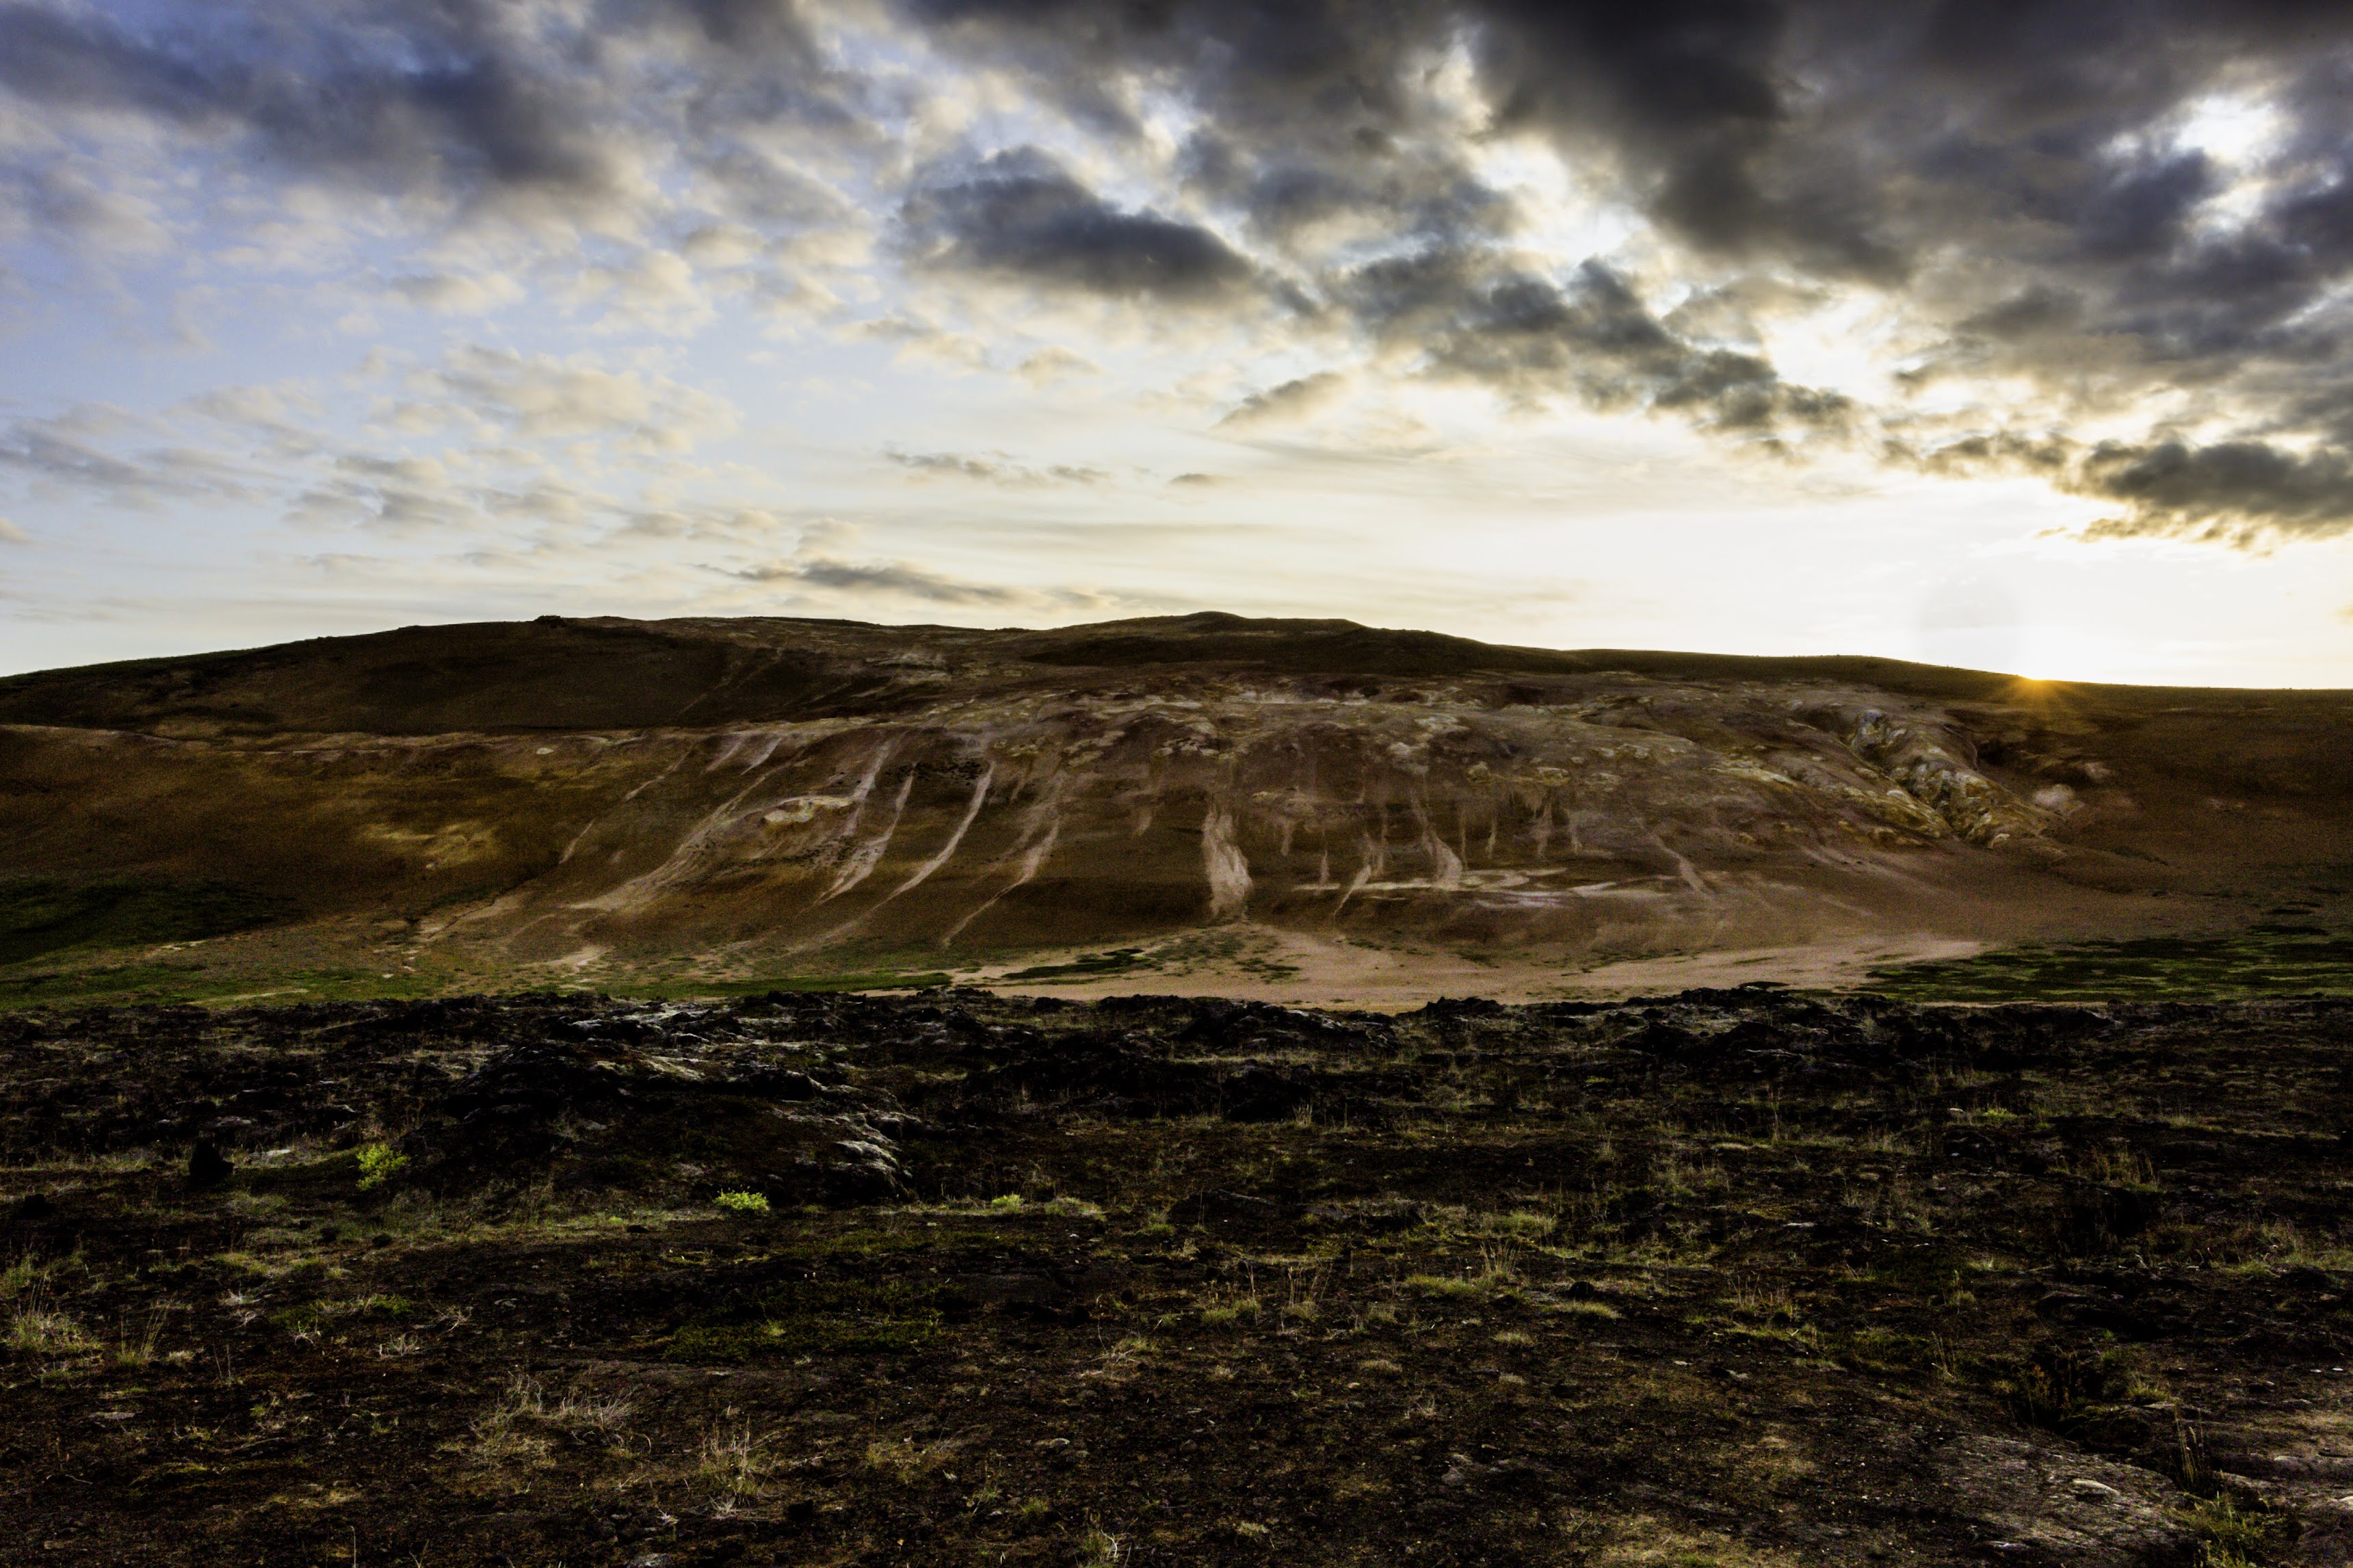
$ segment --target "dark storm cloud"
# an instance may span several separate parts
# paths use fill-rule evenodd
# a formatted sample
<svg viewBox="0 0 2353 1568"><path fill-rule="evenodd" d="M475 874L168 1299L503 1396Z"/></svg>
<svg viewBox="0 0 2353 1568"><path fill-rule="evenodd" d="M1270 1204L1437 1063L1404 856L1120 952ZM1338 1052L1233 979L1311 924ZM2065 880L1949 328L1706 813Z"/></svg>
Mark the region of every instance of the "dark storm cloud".
<svg viewBox="0 0 2353 1568"><path fill-rule="evenodd" d="M144 29L99 14L40 4L0 5L0 90L42 109L133 116L221 142L264 169L319 181L485 199L538 194L589 205L618 197L632 138L646 134L645 111L658 107L671 123L658 132L725 186L741 191L744 210L810 206L805 182L768 168L733 139L743 130L787 121L854 142L868 133L858 112L860 84L823 63L795 0L605 0L582 10L480 0L316 0L290 7L233 4L163 16ZM674 63L662 102L651 105L629 78L629 56Z"/></svg>
<svg viewBox="0 0 2353 1568"><path fill-rule="evenodd" d="M1451 47L1469 58L1492 133L1537 135L1633 205L1702 269L1892 292L1933 335L1906 380L1914 387L1983 375L2025 378L2063 421L2188 387L2205 395L2200 440L2153 434L2098 457L2084 443L2058 480L2125 509L2107 527L2242 538L2353 529L2353 509L2328 450L2353 439L2353 392L2340 300L2353 275L2353 6L2278 0L1411 0L1283 5L1229 0L1114 7L1039 0L902 0L902 10L951 47L1009 70L1112 133L1134 132L1141 83L1185 96L1202 122L1180 162L1190 190L1276 253L1314 225L1360 219L1384 255L1288 259L1377 342L1419 348L1419 363L1523 399L1570 389L1599 403L1678 412L1732 431L1845 422L1874 411L1787 383L1753 345L1677 332L1606 272L1559 273L1499 259L1516 230L1510 203L1477 181L1461 136L1447 137L1415 87ZM2221 204L2242 174L2179 133L2216 94L2266 103L2284 122L2248 194ZM1988 390L1980 463L2035 469L2003 426L2014 392Z"/></svg>
<svg viewBox="0 0 2353 1568"><path fill-rule="evenodd" d="M2329 535L2343 531L2353 516L2353 466L2340 451L2296 453L2258 441L2232 441L2201 447L2171 440L2149 446L2104 442L2085 453L2068 478L2065 488L2126 506L2123 517L2095 526L2094 532L2206 535L2236 542L2258 542L2265 536Z"/></svg>
<svg viewBox="0 0 2353 1568"><path fill-rule="evenodd" d="M655 205L644 167L688 168L725 217L774 229L858 222L794 147L871 153L864 196L907 265L943 289L981 280L1026 294L1345 336L1390 366L1487 386L1515 404L1562 396L1681 418L1743 438L1885 423L1898 459L1952 472L2029 472L2119 509L2107 527L2243 540L2353 530L2353 507L2336 455L2353 441L2353 9L2336 0L899 0L830 8L820 0L336 0L115 11L26 0L0 5L0 92L44 115L128 118L303 181L467 198ZM1912 352L1884 408L1792 383L1733 311L1693 303L1774 297L1879 291ZM863 78L823 40L881 16L912 50L1011 82L1040 117L1060 110L1089 160L976 141L946 156L892 116L944 84L893 67ZM1616 266L1549 253L1521 201L1485 175L1482 149L1533 139L1644 226ZM0 172L27 225L155 237L67 181ZM2276 133L2239 153L2184 134L2194 115L2235 102L2274 116ZM1078 174L1127 156L1134 180ZM1935 391L1937 424L1905 404Z"/></svg>
<svg viewBox="0 0 2353 1568"><path fill-rule="evenodd" d="M294 169L377 176L396 185L447 181L492 186L594 189L609 173L589 103L525 61L516 40L501 32L494 7L449 5L370 7L341 15L259 12L206 18L206 26L142 37L100 16L66 15L26 4L0 8L0 86L37 105L134 113L200 131L245 132L272 159Z"/></svg>
<svg viewBox="0 0 2353 1568"><path fill-rule="evenodd" d="M1343 297L1378 333L1418 346L1437 375L1474 380L1525 402L1571 391L1597 407L1671 411L1729 432L1764 434L1786 424L1828 429L1844 425L1855 410L1841 395L1784 383L1768 362L1755 354L1698 343L1672 331L1651 312L1622 277L1599 262L1588 262L1563 282L1514 270L1487 272L1477 258L1440 252L1377 263L1346 279Z"/></svg>
<svg viewBox="0 0 2353 1568"><path fill-rule="evenodd" d="M2009 471L2034 474L2065 492L2118 505L2120 511L2092 525L2093 535L2114 538L2149 535L2196 538L2245 546L2302 537L2329 537L2345 532L2353 520L2353 466L2341 452L2327 449L2298 451L2257 439L2199 444L2177 438L2147 442L2105 441L2085 445L2053 433L2034 437L2007 434L1968 437L1921 453L1899 447L1891 455L1936 474L1968 475Z"/></svg>
<svg viewBox="0 0 2353 1568"><path fill-rule="evenodd" d="M936 270L989 275L1036 286L1117 298L1198 303L1231 297L1255 281L1252 265L1209 229L1141 209L1124 209L1105 201L1035 148L1019 148L996 153L970 167L939 174L917 187L902 215L919 266Z"/></svg>

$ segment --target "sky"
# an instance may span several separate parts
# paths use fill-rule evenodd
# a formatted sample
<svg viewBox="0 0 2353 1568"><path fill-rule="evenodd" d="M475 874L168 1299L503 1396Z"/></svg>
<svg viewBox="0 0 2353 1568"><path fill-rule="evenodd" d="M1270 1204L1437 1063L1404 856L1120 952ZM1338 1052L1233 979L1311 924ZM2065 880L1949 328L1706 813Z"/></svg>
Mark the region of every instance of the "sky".
<svg viewBox="0 0 2353 1568"><path fill-rule="evenodd" d="M1200 610L1329 617L1539 646L1894 655L2052 678L2233 685L2353 685L2353 5L2269 0L31 0L0 4L0 672L419 625L561 615L770 615L1034 626Z"/></svg>

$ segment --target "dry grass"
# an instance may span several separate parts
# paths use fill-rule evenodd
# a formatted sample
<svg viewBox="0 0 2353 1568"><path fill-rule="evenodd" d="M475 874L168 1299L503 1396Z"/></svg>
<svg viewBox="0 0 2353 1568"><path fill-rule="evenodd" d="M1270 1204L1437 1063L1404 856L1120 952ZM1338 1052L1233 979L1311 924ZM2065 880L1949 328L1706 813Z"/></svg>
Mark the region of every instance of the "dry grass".
<svg viewBox="0 0 2353 1568"><path fill-rule="evenodd" d="M512 1375L500 1399L471 1424L473 1458L485 1468L538 1468L550 1462L555 1436L581 1438L616 1433L628 1422L632 1407L627 1399L565 1396L551 1401L540 1382L519 1371Z"/></svg>
<svg viewBox="0 0 2353 1568"><path fill-rule="evenodd" d="M1734 1311L1746 1315L1768 1318L1793 1310L1793 1300L1788 1283L1762 1276L1750 1275L1737 1278L1727 1298Z"/></svg>
<svg viewBox="0 0 2353 1568"><path fill-rule="evenodd" d="M2109 1185L2152 1191L2158 1186L2155 1166L2147 1155L2126 1148L2111 1147L2084 1151L2069 1166L2071 1173L2085 1179Z"/></svg>
<svg viewBox="0 0 2353 1568"><path fill-rule="evenodd" d="M1794 1560L1778 1553L1761 1552L1712 1531L1676 1528L1639 1514L1610 1529L1598 1553L1588 1560L1598 1568L1794 1568Z"/></svg>
<svg viewBox="0 0 2353 1568"><path fill-rule="evenodd" d="M154 1361L165 1318L165 1309L160 1308L150 1311L135 1334L130 1326L127 1318L119 1323L115 1342L110 1352L110 1358L115 1365L125 1367L145 1367Z"/></svg>
<svg viewBox="0 0 2353 1568"><path fill-rule="evenodd" d="M1081 1536L1076 1547L1077 1560L1082 1568L1113 1568L1129 1556L1128 1547L1123 1538L1106 1531L1098 1524L1091 1521L1088 1530Z"/></svg>
<svg viewBox="0 0 2353 1568"><path fill-rule="evenodd" d="M953 1445L943 1443L926 1445L902 1439L877 1439L868 1445L862 1459L866 1468L889 1475L903 1485L943 1468L953 1456Z"/></svg>
<svg viewBox="0 0 2353 1568"><path fill-rule="evenodd" d="M777 1468L765 1434L754 1434L747 1424L732 1428L715 1428L703 1434L694 1462L694 1477L707 1489L723 1500L742 1500L757 1496L765 1480Z"/></svg>
<svg viewBox="0 0 2353 1568"><path fill-rule="evenodd" d="M1423 1295L1468 1300L1483 1300L1517 1288L1519 1280L1516 1271L1491 1258L1486 1268L1475 1273L1468 1271L1459 1275L1409 1274L1402 1282L1405 1289Z"/></svg>

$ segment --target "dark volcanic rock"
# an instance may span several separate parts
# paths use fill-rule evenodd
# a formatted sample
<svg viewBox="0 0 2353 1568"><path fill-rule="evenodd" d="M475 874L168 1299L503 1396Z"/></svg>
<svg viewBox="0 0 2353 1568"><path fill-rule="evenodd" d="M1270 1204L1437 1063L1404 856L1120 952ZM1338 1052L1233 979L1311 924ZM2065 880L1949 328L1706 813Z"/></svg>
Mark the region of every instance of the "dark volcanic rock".
<svg viewBox="0 0 2353 1568"><path fill-rule="evenodd" d="M1939 1008L1742 990L1610 1005L1450 1005L1390 1019L1154 997L1094 1007L982 997L773 997L685 1007L581 997L0 1017L0 1198L10 1321L0 1480L47 1561L324 1561L353 1548L454 1563L890 1558L917 1564L1072 1558L1090 1531L1178 1562L1236 1564L1332 1549L1364 1562L2140 1565L2343 1561L2353 1300L2344 1198L2353 1003L2306 1001L2226 1007ZM202 1148L237 1173L206 1189Z"/></svg>
<svg viewBox="0 0 2353 1568"><path fill-rule="evenodd" d="M200 1191L218 1186L234 1173L234 1166L211 1141L200 1141L192 1149L187 1162L185 1180L189 1189Z"/></svg>

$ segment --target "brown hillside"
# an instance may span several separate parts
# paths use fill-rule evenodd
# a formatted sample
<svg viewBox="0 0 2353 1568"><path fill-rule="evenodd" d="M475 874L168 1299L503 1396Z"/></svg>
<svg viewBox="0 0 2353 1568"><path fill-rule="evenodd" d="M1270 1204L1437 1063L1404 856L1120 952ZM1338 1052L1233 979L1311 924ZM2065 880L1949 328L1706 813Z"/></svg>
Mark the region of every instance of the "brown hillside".
<svg viewBox="0 0 2353 1568"><path fill-rule="evenodd" d="M431 627L0 679L0 870L20 891L0 961L216 933L234 925L369 933L366 964L458 954L504 972L601 975L691 962L715 975L874 962L955 966L1071 948L1247 938L1294 966L1314 952L1458 954L1544 976L1615 958L1908 938L1962 942L2224 928L2274 913L2336 910L2353 856L2353 693L2171 689L2051 683L1891 661L1513 648L1338 621L1266 621L1203 614L1035 633L780 619L572 620Z"/></svg>

